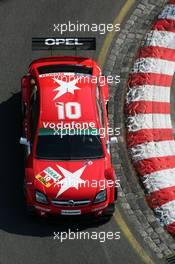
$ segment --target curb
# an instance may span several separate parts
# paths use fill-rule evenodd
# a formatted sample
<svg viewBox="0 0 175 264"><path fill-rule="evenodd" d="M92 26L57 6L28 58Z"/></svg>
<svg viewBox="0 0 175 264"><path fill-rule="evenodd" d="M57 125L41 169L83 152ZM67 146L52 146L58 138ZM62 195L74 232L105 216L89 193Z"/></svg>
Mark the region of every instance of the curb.
<svg viewBox="0 0 175 264"><path fill-rule="evenodd" d="M121 184L121 188L119 194L119 202L124 210L127 218L131 221L134 226L135 230L139 233L142 238L156 254L160 258L166 257L174 253L175 249L174 239L167 233L157 220L152 210L148 206L145 200L145 195L136 173L131 163L126 146L125 138L124 113L123 109L127 90L127 82L130 70L132 66L137 49L142 45L143 39L146 33L150 28L153 22L162 9L166 1L164 0L159 0L159 4L151 0L141 0L120 32L117 39L114 39L108 57L104 70L104 74L113 76L120 75L121 82L118 86L114 83L110 85L110 95L109 118L111 127L121 127L121 136L119 138L119 142L117 146L112 148L112 157L117 176Z"/></svg>
<svg viewBox="0 0 175 264"><path fill-rule="evenodd" d="M125 104L127 119L127 142L130 154L134 165L146 190L146 199L149 205L154 211L161 225L165 227L167 231L175 235L175 145L171 120L170 94L173 77L175 70L175 15L175 1L171 1L165 7L154 24L151 30L147 34L144 40L144 44L140 49L129 77L128 86L128 91Z"/></svg>

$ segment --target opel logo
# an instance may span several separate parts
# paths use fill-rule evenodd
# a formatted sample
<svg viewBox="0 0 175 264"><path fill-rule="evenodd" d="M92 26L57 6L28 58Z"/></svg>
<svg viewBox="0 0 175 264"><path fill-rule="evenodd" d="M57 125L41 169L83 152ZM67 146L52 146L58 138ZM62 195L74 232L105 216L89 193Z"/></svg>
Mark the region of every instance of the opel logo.
<svg viewBox="0 0 175 264"><path fill-rule="evenodd" d="M74 204L74 200L69 200L68 203L70 206L74 206L75 202Z"/></svg>

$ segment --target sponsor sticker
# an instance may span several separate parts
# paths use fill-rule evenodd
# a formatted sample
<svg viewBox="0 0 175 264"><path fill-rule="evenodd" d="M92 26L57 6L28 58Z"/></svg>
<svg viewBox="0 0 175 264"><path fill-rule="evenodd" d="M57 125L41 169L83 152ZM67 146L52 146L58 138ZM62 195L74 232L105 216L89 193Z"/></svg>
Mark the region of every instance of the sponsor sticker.
<svg viewBox="0 0 175 264"><path fill-rule="evenodd" d="M56 171L52 168L50 167L48 167L43 171L54 180L54 182L60 179L61 178L63 177Z"/></svg>
<svg viewBox="0 0 175 264"><path fill-rule="evenodd" d="M50 167L48 167L41 172L34 177L47 188L51 187L52 185L53 184L59 180L59 179L63 177L52 168Z"/></svg>

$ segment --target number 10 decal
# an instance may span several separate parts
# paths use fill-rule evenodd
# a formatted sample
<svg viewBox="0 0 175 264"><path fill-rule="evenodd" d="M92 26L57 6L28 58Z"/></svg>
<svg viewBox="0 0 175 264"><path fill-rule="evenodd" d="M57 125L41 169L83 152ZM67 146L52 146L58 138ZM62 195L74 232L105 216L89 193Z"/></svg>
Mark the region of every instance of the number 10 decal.
<svg viewBox="0 0 175 264"><path fill-rule="evenodd" d="M79 103L75 102L71 102L65 103L61 102L57 102L56 105L58 112L58 119L63 119L67 118L72 119L77 119L81 117L81 107Z"/></svg>

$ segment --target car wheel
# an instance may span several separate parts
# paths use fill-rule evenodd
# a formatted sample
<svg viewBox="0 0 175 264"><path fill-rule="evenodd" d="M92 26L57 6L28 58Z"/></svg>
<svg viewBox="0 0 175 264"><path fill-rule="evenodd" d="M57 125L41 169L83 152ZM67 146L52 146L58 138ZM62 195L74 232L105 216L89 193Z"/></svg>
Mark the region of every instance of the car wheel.
<svg viewBox="0 0 175 264"><path fill-rule="evenodd" d="M111 205L110 203L104 213L104 215L110 218L112 217L115 211L115 203L111 203Z"/></svg>
<svg viewBox="0 0 175 264"><path fill-rule="evenodd" d="M115 202L118 198L118 189L119 188L115 187L115 192L114 196Z"/></svg>
<svg viewBox="0 0 175 264"><path fill-rule="evenodd" d="M31 217L32 215L32 217L36 216L36 214L32 206L26 206L26 211L27 215Z"/></svg>

